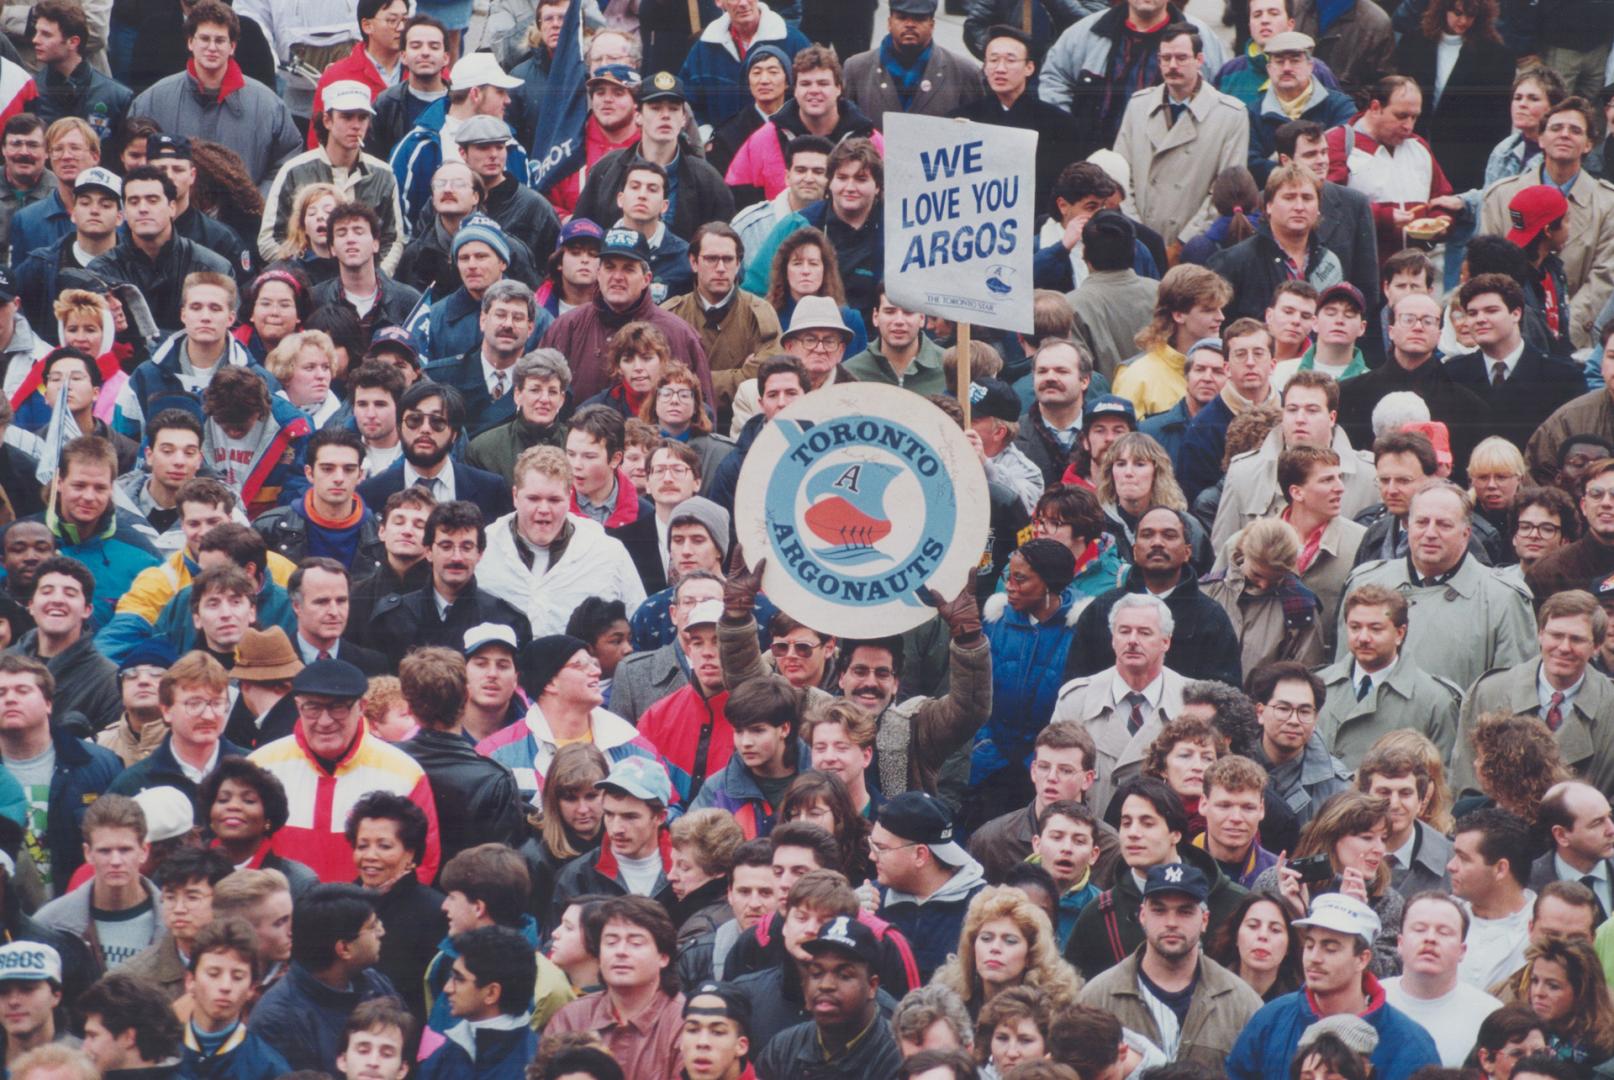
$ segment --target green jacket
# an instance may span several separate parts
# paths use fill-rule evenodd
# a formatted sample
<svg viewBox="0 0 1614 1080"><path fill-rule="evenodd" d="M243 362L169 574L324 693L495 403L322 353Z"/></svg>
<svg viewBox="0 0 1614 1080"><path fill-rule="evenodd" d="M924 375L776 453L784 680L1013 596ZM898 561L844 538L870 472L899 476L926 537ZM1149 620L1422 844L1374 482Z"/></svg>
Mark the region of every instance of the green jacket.
<svg viewBox="0 0 1614 1080"><path fill-rule="evenodd" d="M949 392L942 363L943 351L928 335L921 333L919 350L904 376L899 378L879 350L879 339L873 340L865 351L843 360L841 367L859 381L898 386L924 396Z"/></svg>

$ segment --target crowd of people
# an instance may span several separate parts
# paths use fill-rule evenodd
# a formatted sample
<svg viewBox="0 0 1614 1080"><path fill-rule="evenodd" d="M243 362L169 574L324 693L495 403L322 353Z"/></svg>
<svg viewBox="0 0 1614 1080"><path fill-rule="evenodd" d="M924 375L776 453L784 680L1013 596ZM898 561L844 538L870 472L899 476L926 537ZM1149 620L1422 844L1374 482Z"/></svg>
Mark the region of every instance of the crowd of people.
<svg viewBox="0 0 1614 1080"><path fill-rule="evenodd" d="M937 40L938 0L848 0L364 0L328 6L288 0L33 0L0 11L0 1067L11 1080L1417 1080L1588 1080L1614 1071L1614 329L1614 0L1232 0L1212 23L1167 0L962 0L964 49ZM989 491L987 536L961 590L926 590L934 614L902 635L840 639L767 594L765 559L738 542L740 474L765 428L822 386L894 385L959 426ZM885 278L885 137L912 113L1035 130L1034 326L972 333L894 301Z"/></svg>

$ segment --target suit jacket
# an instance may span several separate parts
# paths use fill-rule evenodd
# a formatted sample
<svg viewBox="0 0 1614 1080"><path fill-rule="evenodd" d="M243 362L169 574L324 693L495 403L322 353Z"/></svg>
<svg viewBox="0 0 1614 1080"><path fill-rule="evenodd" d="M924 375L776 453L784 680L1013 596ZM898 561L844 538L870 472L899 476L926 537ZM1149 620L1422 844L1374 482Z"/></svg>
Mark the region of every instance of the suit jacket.
<svg viewBox="0 0 1614 1080"><path fill-rule="evenodd" d="M1536 859L1531 865L1528 887L1539 894L1546 885L1558 880L1580 881L1580 876L1563 879L1559 878L1555 861L1556 850L1550 850ZM1599 912L1597 922L1599 926L1608 919L1609 914L1600 895L1594 888L1593 893L1596 898ZM1614 859L1603 860L1612 880L1614 880Z"/></svg>
<svg viewBox="0 0 1614 1080"><path fill-rule="evenodd" d="M473 438L509 420L515 415L514 385L508 385L506 391L497 402L493 401L483 375L480 343L477 347L456 358L446 358L433 361L426 366L422 374L433 381L454 386L465 400L467 421L465 433L467 438Z"/></svg>
<svg viewBox="0 0 1614 1080"><path fill-rule="evenodd" d="M1535 431L1557 408L1586 391L1585 379L1581 369L1550 357L1527 345L1511 373L1500 388L1493 388L1490 379L1491 361L1481 352L1468 353L1445 360L1446 368L1454 380L1470 389L1484 400L1491 410L1490 432L1505 437L1522 451Z"/></svg>
<svg viewBox="0 0 1614 1080"><path fill-rule="evenodd" d="M1160 699L1149 720L1134 735L1127 732L1128 715L1114 699L1113 689L1117 675L1113 667L1088 677L1075 679L1062 686L1053 712L1053 720L1075 720L1088 730L1096 746L1095 772L1097 778L1086 799L1096 815L1103 816L1115 791L1123 784L1140 773L1148 748L1167 722L1180 716L1183 707L1182 696L1186 680L1170 668L1163 669Z"/></svg>
<svg viewBox="0 0 1614 1080"><path fill-rule="evenodd" d="M513 509L511 487L498 475L452 460L456 500L472 502L482 509L485 521L489 523ZM367 506L383 507L388 498L404 487L404 458L400 457L388 469L365 481L358 487L359 494Z"/></svg>
<svg viewBox="0 0 1614 1080"><path fill-rule="evenodd" d="M343 640L338 647L337 657L359 668L364 675L369 678L395 673L395 669L382 653Z"/></svg>
<svg viewBox="0 0 1614 1080"><path fill-rule="evenodd" d="M1554 736L1563 761L1583 780L1604 791L1614 786L1614 700L1614 682L1588 666L1584 683ZM1452 787L1455 792L1478 791L1469 736L1481 715L1500 711L1517 716L1541 716L1537 682L1541 661L1537 656L1514 666L1486 671L1468 692L1460 718L1458 743L1451 770Z"/></svg>

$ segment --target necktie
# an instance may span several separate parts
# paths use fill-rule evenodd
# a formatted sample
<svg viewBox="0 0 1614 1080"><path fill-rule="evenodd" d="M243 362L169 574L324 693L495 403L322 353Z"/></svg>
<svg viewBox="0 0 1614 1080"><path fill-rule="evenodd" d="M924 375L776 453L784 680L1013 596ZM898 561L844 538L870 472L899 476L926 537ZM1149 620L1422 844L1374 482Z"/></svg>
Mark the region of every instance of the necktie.
<svg viewBox="0 0 1614 1080"><path fill-rule="evenodd" d="M505 380L505 373L501 370L494 372L494 385L490 393L491 400L496 401L500 400L506 391Z"/></svg>
<svg viewBox="0 0 1614 1080"><path fill-rule="evenodd" d="M1506 381L1507 375L1507 369L1505 364L1501 362L1497 362L1492 365L1491 378L1491 382L1493 389L1500 389Z"/></svg>
<svg viewBox="0 0 1614 1080"><path fill-rule="evenodd" d="M1561 708L1565 695L1561 692L1554 691L1551 697L1545 721L1550 731L1556 732L1562 724L1563 718Z"/></svg>
<svg viewBox="0 0 1614 1080"><path fill-rule="evenodd" d="M414 486L422 489L435 497L437 482L436 478L430 477L419 477L415 482Z"/></svg>
<svg viewBox="0 0 1614 1080"><path fill-rule="evenodd" d="M1127 723L1129 735L1136 735L1143 725L1144 721L1142 708L1145 702L1143 695L1136 692L1129 692L1124 699L1130 706L1130 711Z"/></svg>
<svg viewBox="0 0 1614 1080"><path fill-rule="evenodd" d="M1364 675L1361 679L1360 683L1357 689L1357 701L1363 701L1368 697L1372 690L1372 680L1370 675Z"/></svg>
<svg viewBox="0 0 1614 1080"><path fill-rule="evenodd" d="M1596 876L1589 873L1580 877L1580 882L1589 889L1596 900L1599 911L1600 921L1607 918L1603 897L1603 893L1600 888L1601 880Z"/></svg>
<svg viewBox="0 0 1614 1080"><path fill-rule="evenodd" d="M329 660L333 658L329 650L320 650L317 657L318 660Z"/></svg>

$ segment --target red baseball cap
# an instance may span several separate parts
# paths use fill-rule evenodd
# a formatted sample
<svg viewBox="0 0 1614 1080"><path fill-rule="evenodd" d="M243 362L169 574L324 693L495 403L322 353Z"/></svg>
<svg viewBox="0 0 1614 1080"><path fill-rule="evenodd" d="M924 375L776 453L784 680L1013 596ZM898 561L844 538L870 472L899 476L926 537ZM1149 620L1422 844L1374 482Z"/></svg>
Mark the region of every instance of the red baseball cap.
<svg viewBox="0 0 1614 1080"><path fill-rule="evenodd" d="M1525 188L1517 193L1510 201L1508 209L1512 227L1506 235L1508 241L1521 248L1531 243L1545 227L1565 216L1568 211L1568 201L1561 191L1553 185L1541 184Z"/></svg>

